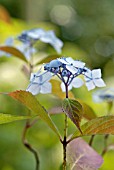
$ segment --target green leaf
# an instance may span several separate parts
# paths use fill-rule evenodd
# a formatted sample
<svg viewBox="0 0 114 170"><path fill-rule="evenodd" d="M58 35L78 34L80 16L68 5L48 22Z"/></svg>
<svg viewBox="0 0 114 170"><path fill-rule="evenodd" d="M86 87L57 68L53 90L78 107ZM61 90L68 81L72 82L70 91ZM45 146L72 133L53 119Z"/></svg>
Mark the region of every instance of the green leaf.
<svg viewBox="0 0 114 170"><path fill-rule="evenodd" d="M72 135L71 139L77 138L77 137L90 135L103 134L114 134L114 116L102 116L104 117L99 117L91 120L85 123L85 124L81 126L81 129L83 133L83 135L78 131L76 130L74 134Z"/></svg>
<svg viewBox="0 0 114 170"><path fill-rule="evenodd" d="M35 64L36 65L45 63L49 63L50 61L60 57L61 56L56 54L54 55L49 55L45 58Z"/></svg>
<svg viewBox="0 0 114 170"><path fill-rule="evenodd" d="M29 109L38 115L43 121L47 123L50 128L58 135L59 138L60 136L58 130L55 125L52 121L50 117L46 111L41 105L38 101L35 96L33 96L30 92L22 91L14 91L16 92L12 92L8 94L10 96L19 101Z"/></svg>
<svg viewBox="0 0 114 170"><path fill-rule="evenodd" d="M21 120L33 118L30 116L19 116L7 114L0 113L0 124L11 123L9 122L17 121Z"/></svg>
<svg viewBox="0 0 114 170"><path fill-rule="evenodd" d="M26 59L22 52L17 49L17 48L9 46L0 46L0 50L15 56L16 57L26 62L28 61Z"/></svg>
<svg viewBox="0 0 114 170"><path fill-rule="evenodd" d="M63 110L66 114L73 122L77 127L80 132L82 133L80 126L80 122L83 114L83 110L82 106L78 101L71 99L70 99L67 98L63 100L63 102L62 106Z"/></svg>
<svg viewBox="0 0 114 170"><path fill-rule="evenodd" d="M83 117L89 120L93 119L97 117L94 111L89 105L78 99L76 100L82 105L83 109Z"/></svg>

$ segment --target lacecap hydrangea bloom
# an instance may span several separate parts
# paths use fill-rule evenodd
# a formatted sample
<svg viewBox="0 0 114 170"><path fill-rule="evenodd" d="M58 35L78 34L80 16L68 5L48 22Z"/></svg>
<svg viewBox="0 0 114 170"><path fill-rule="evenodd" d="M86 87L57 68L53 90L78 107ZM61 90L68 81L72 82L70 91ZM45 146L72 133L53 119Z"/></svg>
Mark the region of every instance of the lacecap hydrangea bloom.
<svg viewBox="0 0 114 170"><path fill-rule="evenodd" d="M61 53L61 49L63 46L63 42L58 38L56 36L53 30L46 31L43 29L39 28L35 28L30 30L24 31L18 36L17 35L17 39L21 41L24 45L24 47L25 49L30 48L32 48L32 52L33 50L33 45L38 41L42 41L42 42L50 44L57 52L57 53Z"/></svg>
<svg viewBox="0 0 114 170"><path fill-rule="evenodd" d="M70 90L74 87L74 88L78 88L85 84L86 85L88 90L91 90L95 88L96 87L103 87L106 85L101 77L101 70L99 69L90 70L89 68L85 67L85 63L81 61L77 60L74 60L70 57L64 58L66 57L61 57L63 58L58 58L46 64L43 64L43 72L41 72L41 68L37 73L34 74L34 73L31 74L30 83L27 89L25 90L30 92L34 95L38 94L39 93L51 93L52 86L51 85L50 80L53 76L57 76L61 81L61 88L64 93L66 89L67 86L69 91ZM83 75L85 80L85 81L80 77L78 76Z"/></svg>
<svg viewBox="0 0 114 170"><path fill-rule="evenodd" d="M61 52L62 46L63 48L63 43L60 39L56 37L55 32L52 30L47 31L43 29L39 28L33 28L35 29L26 30L24 31L16 37L11 37L6 40L5 45L9 46L13 46L22 52L25 56L27 60L30 60L33 55L37 52L36 48L34 46L37 41L39 41L50 44L56 51L56 52L60 54ZM9 56L7 57L11 56L10 54L2 52L1 50L0 52L0 56ZM15 43L14 44L14 40L17 40L22 43L21 44Z"/></svg>

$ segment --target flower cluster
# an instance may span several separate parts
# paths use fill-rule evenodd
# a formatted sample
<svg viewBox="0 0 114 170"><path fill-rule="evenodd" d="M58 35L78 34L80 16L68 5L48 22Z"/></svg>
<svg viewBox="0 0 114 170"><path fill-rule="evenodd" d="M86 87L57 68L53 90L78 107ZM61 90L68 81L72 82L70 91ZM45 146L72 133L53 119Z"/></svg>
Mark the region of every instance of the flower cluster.
<svg viewBox="0 0 114 170"><path fill-rule="evenodd" d="M15 38L13 38L11 37L6 40L5 45L10 46L14 46L24 54L27 60L29 60L31 57L32 56L36 53L36 49L34 48L34 44L38 41L42 41L42 42L50 44L57 52L57 53L61 53L61 50L63 46L63 42L58 38L56 36L53 30L47 31L43 30L45 29L38 28L34 28L36 29L32 29L30 30L24 31L19 35ZM4 56L10 56L10 54L2 52L0 52L0 56L6 55ZM22 43L21 45L19 44L14 43L14 40L18 40Z"/></svg>
<svg viewBox="0 0 114 170"><path fill-rule="evenodd" d="M36 29L32 29L27 31L23 31L17 38L19 40L23 43L26 48L29 47L29 48L32 47L33 47L33 46L36 42L37 41L39 40L45 43L49 43L57 52L57 53L61 53L61 49L63 45L63 42L58 38L56 36L53 30L47 31L43 30L45 29L38 28L34 28Z"/></svg>
<svg viewBox="0 0 114 170"><path fill-rule="evenodd" d="M83 79L78 77L78 76L83 75L85 80L85 83L89 91L90 90L94 89L97 85L97 87L104 87L105 85L105 84L101 77L101 71L102 70L98 69L91 70L86 67L85 68L85 63L78 60L73 60L72 58L68 57L69 58L61 57L63 58L58 58L48 63L43 65L44 71L42 74L41 69L35 74L31 73L30 83L26 91L28 91L35 95L39 93L50 93L51 91L51 85L49 81L53 76L56 76L62 81L61 86L62 91L65 92L67 87L69 91L70 90L74 87L74 88L78 88L82 86L84 83Z"/></svg>
<svg viewBox="0 0 114 170"><path fill-rule="evenodd" d="M101 90L97 90L97 91L93 93L93 101L96 102L105 102L103 101L107 102L111 102L114 101L114 88L105 88Z"/></svg>

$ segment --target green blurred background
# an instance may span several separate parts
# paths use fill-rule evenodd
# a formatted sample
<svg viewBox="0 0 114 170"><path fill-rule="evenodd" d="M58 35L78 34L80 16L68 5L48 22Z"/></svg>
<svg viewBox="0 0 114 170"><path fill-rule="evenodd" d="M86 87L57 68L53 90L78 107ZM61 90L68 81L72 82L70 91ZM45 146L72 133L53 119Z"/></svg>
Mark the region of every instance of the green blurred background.
<svg viewBox="0 0 114 170"><path fill-rule="evenodd" d="M0 45L4 44L6 38L20 34L24 30L31 29L36 27L48 30L53 29L58 37L65 43L62 51L62 55L69 56L86 62L88 67L93 68L102 68L103 77L108 87L114 87L114 1L112 0L57 0L59 1L51 0L0 0ZM0 170L35 170L35 163L33 155L24 147L21 140L25 121L10 124L0 125ZM40 119L37 124L30 129L27 135L29 141L37 150L40 156L41 170L58 170L62 162L62 148L56 136ZM29 82L23 74L22 71L23 62L13 57L8 58L4 57L0 57L0 92L8 92L23 89L25 90ZM86 87L81 87L80 90L73 88L73 92L76 97L83 100L93 108L98 116L106 115L107 111L107 104L105 103L97 104L92 101L92 92L87 91ZM26 115L28 110L20 104L9 97L2 95L0 97L0 112L21 115ZM54 95L38 95L39 100L47 109L56 106L61 102ZM114 151L112 150L107 153L104 158L104 163L100 169L101 170L114 170L113 160L114 162ZM42 57L49 54L57 54L48 44L45 48L42 43L39 47L41 49L38 56ZM94 147L100 154L103 148L103 136L96 136L94 143ZM63 130L63 115L57 115L52 117L62 133ZM74 125L69 120L69 134L73 132L75 129ZM114 143L114 137L110 135L108 143L110 144ZM112 115L114 112L114 107L112 110ZM90 137L86 137L87 142ZM41 51L45 49L45 53Z"/></svg>

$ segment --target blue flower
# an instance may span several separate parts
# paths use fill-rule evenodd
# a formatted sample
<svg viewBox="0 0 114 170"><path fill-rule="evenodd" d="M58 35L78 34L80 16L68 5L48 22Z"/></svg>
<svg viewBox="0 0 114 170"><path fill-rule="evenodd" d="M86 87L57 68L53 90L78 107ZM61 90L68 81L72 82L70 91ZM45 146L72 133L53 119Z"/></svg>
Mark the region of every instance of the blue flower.
<svg viewBox="0 0 114 170"><path fill-rule="evenodd" d="M66 65L66 69L68 70L73 74L79 73L78 72L79 70L83 68L84 68L85 65L86 64L78 60L74 60L70 57L67 58L63 57L62 58L58 58L58 62L59 61L64 64Z"/></svg>
<svg viewBox="0 0 114 170"><path fill-rule="evenodd" d="M35 48L33 47L29 47L28 44L23 44L21 45L17 45L16 48L22 52L27 60L30 60L31 56L32 56L37 52Z"/></svg>
<svg viewBox="0 0 114 170"><path fill-rule="evenodd" d="M66 87L68 87L68 90L71 90L73 88L77 88L81 87L84 83L84 81L78 76L83 75L84 75L85 79L85 83L89 91L95 88L95 86L100 87L106 86L105 85L105 84L101 77L101 71L102 70L98 69L91 70L84 66L86 64L78 60L73 60L72 58L68 57L69 58L61 57L63 58L58 58L54 60L51 61L43 66L45 71L45 72L41 74L40 72L37 73L32 75L32 77L30 81L31 82L27 89L27 91L29 91L33 93L33 94L44 93L44 90L45 88L42 87L44 86L48 86L49 84L49 89L47 90L45 90L45 93L50 92L51 92L51 84L48 82L48 85L47 82L48 81L50 80L52 76L57 76L61 81L61 88L64 93L66 91ZM43 91L42 89L40 88L43 88Z"/></svg>
<svg viewBox="0 0 114 170"><path fill-rule="evenodd" d="M97 86L98 87L102 87L106 86L102 78L101 77L101 69L95 69L91 71L92 70L88 69L87 70L84 75L86 76L84 76L86 81L86 85L88 89L88 90L92 90L93 89Z"/></svg>
<svg viewBox="0 0 114 170"><path fill-rule="evenodd" d="M8 37L10 38L6 39L5 44L7 46L13 46L14 44L14 38L12 37ZM6 52L0 51L0 57L4 56L9 57L12 55Z"/></svg>
<svg viewBox="0 0 114 170"><path fill-rule="evenodd" d="M97 90L97 91L93 93L93 101L96 102L101 102L105 101L109 102L114 101L114 88L104 88L106 89Z"/></svg>
<svg viewBox="0 0 114 170"><path fill-rule="evenodd" d="M39 40L45 43L49 43L57 52L57 53L61 53L61 49L63 46L63 42L58 38L56 36L54 32L55 31L46 31L42 29L38 28L34 29L32 29L27 31L23 31L22 34L17 37L20 41L24 43L30 45L28 46L34 45L35 42Z"/></svg>
<svg viewBox="0 0 114 170"><path fill-rule="evenodd" d="M41 74L40 70L39 72L35 74L33 72L31 75L30 80L30 84L26 90L27 91L31 92L33 95L37 95L39 93L45 94L47 93L51 93L51 91L52 87L50 82L48 81L50 80L52 76L50 72L46 72L42 74Z"/></svg>

